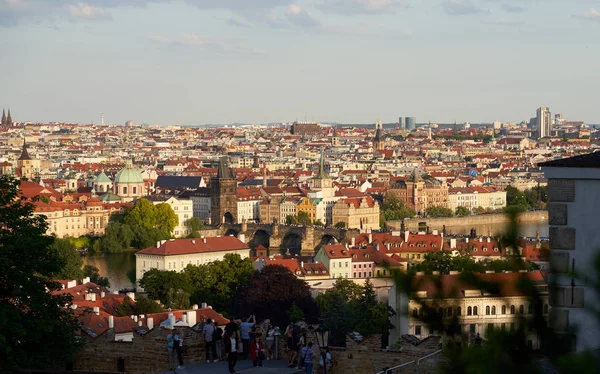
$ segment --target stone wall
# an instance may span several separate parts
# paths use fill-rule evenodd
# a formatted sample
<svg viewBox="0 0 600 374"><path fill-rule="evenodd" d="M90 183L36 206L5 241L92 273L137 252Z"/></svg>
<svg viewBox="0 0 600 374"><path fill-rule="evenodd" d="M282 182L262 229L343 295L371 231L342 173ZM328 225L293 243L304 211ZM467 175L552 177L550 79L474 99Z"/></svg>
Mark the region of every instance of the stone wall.
<svg viewBox="0 0 600 374"><path fill-rule="evenodd" d="M505 214L487 214L483 215L477 215L465 217L435 218L416 218L404 221L406 228L411 231L416 232L420 222L425 222L428 227L432 230L437 230L441 232L444 224L448 230L454 227L461 227L483 225L492 225L508 223L509 217ZM548 211L531 211L519 214L518 219L518 223L535 222L548 222ZM393 230L400 230L401 225L401 221L387 221L386 225Z"/></svg>
<svg viewBox="0 0 600 374"><path fill-rule="evenodd" d="M168 358L167 336L170 331L159 328L155 328L145 335L134 334L133 342L115 342L113 330L109 330L95 339L83 334L84 347L77 353L73 363L73 370L88 371L118 372L118 359L123 357L125 365L125 373L131 374L156 373L170 369ZM197 332L187 327L182 327L184 339L183 359L184 363L199 362L204 358L204 341Z"/></svg>

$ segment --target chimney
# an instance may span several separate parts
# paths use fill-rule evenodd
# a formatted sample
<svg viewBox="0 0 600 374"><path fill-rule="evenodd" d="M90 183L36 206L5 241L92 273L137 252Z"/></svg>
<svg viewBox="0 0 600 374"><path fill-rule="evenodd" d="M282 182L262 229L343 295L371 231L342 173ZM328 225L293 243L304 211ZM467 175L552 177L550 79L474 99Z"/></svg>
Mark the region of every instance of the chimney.
<svg viewBox="0 0 600 374"><path fill-rule="evenodd" d="M408 242L409 237L410 233L408 230L404 232L404 241L407 242Z"/></svg>
<svg viewBox="0 0 600 374"><path fill-rule="evenodd" d="M302 260L300 263L301 268L305 267L304 266L304 262Z"/></svg>
<svg viewBox="0 0 600 374"><path fill-rule="evenodd" d="M198 304L193 304L192 306L192 310L197 310L198 308Z"/></svg>
<svg viewBox="0 0 600 374"><path fill-rule="evenodd" d="M149 330L152 330L153 328L153 318L148 318L147 321L147 326Z"/></svg>
<svg viewBox="0 0 600 374"><path fill-rule="evenodd" d="M455 249L456 247L456 240L455 238L451 238L450 241L450 247L451 249Z"/></svg>
<svg viewBox="0 0 600 374"><path fill-rule="evenodd" d="M389 252L390 248L390 243L387 243L386 246L386 247Z"/></svg>
<svg viewBox="0 0 600 374"><path fill-rule="evenodd" d="M135 301L135 293L133 292L127 292L126 294L131 300Z"/></svg>
<svg viewBox="0 0 600 374"><path fill-rule="evenodd" d="M82 282L84 284L89 283L90 281L90 277L87 277L83 279Z"/></svg>
<svg viewBox="0 0 600 374"><path fill-rule="evenodd" d="M433 230L432 233L434 235L438 235L438 230Z"/></svg>
<svg viewBox="0 0 600 374"><path fill-rule="evenodd" d="M205 237L202 237L202 240L205 245L206 243L207 242Z"/></svg>
<svg viewBox="0 0 600 374"><path fill-rule="evenodd" d="M108 327L109 329L113 329L114 327L114 316L110 315L108 318Z"/></svg>
<svg viewBox="0 0 600 374"><path fill-rule="evenodd" d="M186 313L187 317L187 322L190 327L196 325L196 312L188 312Z"/></svg>
<svg viewBox="0 0 600 374"><path fill-rule="evenodd" d="M187 318L187 313L184 313L182 316L182 322L186 324L188 323Z"/></svg>
<svg viewBox="0 0 600 374"><path fill-rule="evenodd" d="M207 303L201 303L201 308L203 309L207 308Z"/></svg>
<svg viewBox="0 0 600 374"><path fill-rule="evenodd" d="M100 293L100 298L104 298L105 296L105 292L103 291L101 292Z"/></svg>
<svg viewBox="0 0 600 374"><path fill-rule="evenodd" d="M369 233L368 240L369 244L372 243L373 239L372 233L370 231Z"/></svg>
<svg viewBox="0 0 600 374"><path fill-rule="evenodd" d="M176 321L176 317L171 313L170 312L169 318L170 322L170 326L173 327L175 326Z"/></svg>
<svg viewBox="0 0 600 374"><path fill-rule="evenodd" d="M137 315L133 315L132 317L133 321L137 323L138 321L138 316Z"/></svg>
<svg viewBox="0 0 600 374"><path fill-rule="evenodd" d="M489 237L487 237L487 243L490 243L491 242L491 238Z"/></svg>
<svg viewBox="0 0 600 374"><path fill-rule="evenodd" d="M380 250L380 246L378 242L376 245L376 250L379 251Z"/></svg>
<svg viewBox="0 0 600 374"><path fill-rule="evenodd" d="M349 249L349 246L346 242L345 247L347 249Z"/></svg>
<svg viewBox="0 0 600 374"><path fill-rule="evenodd" d="M161 245L167 242L167 240L161 240Z"/></svg>
<svg viewBox="0 0 600 374"><path fill-rule="evenodd" d="M356 243L355 237L354 236L351 240L351 246L354 247L355 247Z"/></svg>
<svg viewBox="0 0 600 374"><path fill-rule="evenodd" d="M156 244L156 248L159 248L161 243L159 242L161 241L157 241Z"/></svg>
<svg viewBox="0 0 600 374"><path fill-rule="evenodd" d="M194 244L196 244L195 239L192 239L191 243L192 241L192 244L196 245Z"/></svg>
<svg viewBox="0 0 600 374"><path fill-rule="evenodd" d="M140 327L144 324L143 323L140 319L138 322L138 326Z"/></svg>
<svg viewBox="0 0 600 374"><path fill-rule="evenodd" d="M97 315L101 314L100 313L100 311L99 307L93 307L93 312Z"/></svg>
<svg viewBox="0 0 600 374"><path fill-rule="evenodd" d="M467 236L465 239L466 244L467 243L469 243L469 239Z"/></svg>
<svg viewBox="0 0 600 374"><path fill-rule="evenodd" d="M245 234L241 233L243 234L239 234L239 240L244 243L246 243L246 241Z"/></svg>

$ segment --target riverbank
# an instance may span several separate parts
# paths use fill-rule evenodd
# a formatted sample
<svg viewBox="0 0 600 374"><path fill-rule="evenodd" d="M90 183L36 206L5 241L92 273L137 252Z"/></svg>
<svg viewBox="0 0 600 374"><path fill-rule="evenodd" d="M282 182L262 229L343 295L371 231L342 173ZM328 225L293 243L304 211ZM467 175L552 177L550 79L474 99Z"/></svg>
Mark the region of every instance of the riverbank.
<svg viewBox="0 0 600 374"><path fill-rule="evenodd" d="M405 227L410 231L416 232L422 230L424 226L432 230L437 230L441 232L445 227L447 233L463 234L468 233L471 228L478 228L478 234L485 235L495 235L504 230L505 226L509 221L508 215L504 214L487 214L483 215L476 215L464 217L434 218L415 218L405 220ZM518 223L527 226L547 226L548 222L548 212L544 210L524 212L518 215ZM402 221L389 221L385 224L394 231L400 230ZM523 234L531 237L529 232Z"/></svg>

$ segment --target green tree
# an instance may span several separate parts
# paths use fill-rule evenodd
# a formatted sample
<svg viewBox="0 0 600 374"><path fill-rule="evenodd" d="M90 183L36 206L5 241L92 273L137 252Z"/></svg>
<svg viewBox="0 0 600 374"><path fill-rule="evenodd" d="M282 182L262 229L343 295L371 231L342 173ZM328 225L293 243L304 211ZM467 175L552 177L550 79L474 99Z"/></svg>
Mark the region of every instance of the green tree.
<svg viewBox="0 0 600 374"><path fill-rule="evenodd" d="M67 295L54 295L50 292L60 290L60 285L51 279L52 275L59 272L65 261L55 251L47 250L53 241L52 237L46 235L47 225L44 217L33 215L34 206L19 199L19 181L3 174L0 178L0 355L0 372L11 372L25 368L64 368L64 363L71 359L78 346L75 332L80 329L70 307L71 297Z"/></svg>
<svg viewBox="0 0 600 374"><path fill-rule="evenodd" d="M185 223L185 225L191 233L187 236L191 238L196 238L200 236L199 230L200 231L204 226L204 225L201 219L197 217L193 217L188 219Z"/></svg>
<svg viewBox="0 0 600 374"><path fill-rule="evenodd" d="M83 263L81 256L73 243L66 239L61 239L55 238L53 243L50 245L49 250L55 252L55 255L62 260L62 266L60 271L52 274L53 279L74 280L81 280L85 276L82 269Z"/></svg>
<svg viewBox="0 0 600 374"><path fill-rule="evenodd" d="M322 221L318 219L318 221L317 219L314 223L315 226L320 226L320 227L324 226L323 222Z"/></svg>
<svg viewBox="0 0 600 374"><path fill-rule="evenodd" d="M83 269L84 277L89 277L91 282L92 282L100 286L106 287L107 288L111 286L107 277L102 277L99 272L98 268L92 265L85 265Z"/></svg>
<svg viewBox="0 0 600 374"><path fill-rule="evenodd" d="M118 316L129 316L135 314L134 310L134 306L131 299L127 296L122 303L115 309L115 315Z"/></svg>
<svg viewBox="0 0 600 374"><path fill-rule="evenodd" d="M190 293L183 290L184 289L178 289L176 290L172 288L169 291L169 295L168 297L171 301L169 305L170 308L178 310L184 310L189 309L190 305Z"/></svg>
<svg viewBox="0 0 600 374"><path fill-rule="evenodd" d="M188 265L184 270L191 282L192 288L191 298L192 302L197 304L205 302L212 305L213 309L220 311L225 311L231 314L235 311L235 303L239 289L247 285L254 269L250 259L243 259L237 254L226 254L222 260L200 265Z"/></svg>
<svg viewBox="0 0 600 374"><path fill-rule="evenodd" d="M337 293L342 296L346 300L359 300L364 291L363 287L352 281L348 279L342 278L338 278L330 291Z"/></svg>
<svg viewBox="0 0 600 374"><path fill-rule="evenodd" d="M307 212L301 211L302 212L298 212L297 219L298 224L308 226L309 224L310 226L312 222Z"/></svg>
<svg viewBox="0 0 600 374"><path fill-rule="evenodd" d="M131 227L141 227L149 230L155 228L157 223L157 211L155 206L148 200L144 198L142 198L137 201L135 205L128 210L123 217L123 222L127 224Z"/></svg>
<svg viewBox="0 0 600 374"><path fill-rule="evenodd" d="M288 316L291 323L295 323L303 320L304 318L304 312L297 306L295 301L294 300L291 307L287 312Z"/></svg>
<svg viewBox="0 0 600 374"><path fill-rule="evenodd" d="M286 225L293 225L297 224L297 220L296 216L292 215L287 215L286 218Z"/></svg>
<svg viewBox="0 0 600 374"><path fill-rule="evenodd" d="M339 228L346 228L346 223L342 221L337 222L334 226L334 227Z"/></svg>
<svg viewBox="0 0 600 374"><path fill-rule="evenodd" d="M431 206L426 209L426 215L432 218L451 217L454 215L451 209L446 207L440 206Z"/></svg>
<svg viewBox="0 0 600 374"><path fill-rule="evenodd" d="M470 213L469 209L463 206L458 206L455 211L455 215L461 217L465 217L470 215Z"/></svg>
<svg viewBox="0 0 600 374"><path fill-rule="evenodd" d="M475 208L473 212L477 215L481 215L487 213L487 209L480 206L479 206Z"/></svg>
<svg viewBox="0 0 600 374"><path fill-rule="evenodd" d="M164 311L162 306L156 302L148 298L143 296L138 296L136 300L134 307L133 307L135 314L140 315L141 313L145 315L155 313L160 313Z"/></svg>
<svg viewBox="0 0 600 374"><path fill-rule="evenodd" d="M140 286L145 290L150 298L160 301L166 308L172 308L175 304L179 307L182 303L182 297L181 293L178 294L179 290L188 294L193 291L192 283L188 274L184 272L180 273L173 271L168 271L155 269L151 269L145 273L139 282ZM189 304L189 295L188 297L188 306Z"/></svg>
<svg viewBox="0 0 600 374"><path fill-rule="evenodd" d="M524 193L516 188L512 186L506 186L507 200L507 207L515 207L520 210L526 210L530 208Z"/></svg>
<svg viewBox="0 0 600 374"><path fill-rule="evenodd" d="M167 236L171 236L173 231L179 222L178 216L176 215L171 206L167 203L160 203L155 206L156 212L156 224L155 228Z"/></svg>
<svg viewBox="0 0 600 374"><path fill-rule="evenodd" d="M415 210L407 206L404 200L399 199L395 193L387 193L380 210L381 220L383 224L386 221L397 220L401 220L407 218L413 218L416 214Z"/></svg>

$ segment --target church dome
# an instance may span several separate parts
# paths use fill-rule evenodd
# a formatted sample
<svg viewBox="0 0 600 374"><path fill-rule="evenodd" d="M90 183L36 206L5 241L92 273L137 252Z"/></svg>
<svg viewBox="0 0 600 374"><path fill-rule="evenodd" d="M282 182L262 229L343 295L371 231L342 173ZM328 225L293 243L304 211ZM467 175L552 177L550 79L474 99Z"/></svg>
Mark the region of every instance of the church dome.
<svg viewBox="0 0 600 374"><path fill-rule="evenodd" d="M121 184L125 184L144 183L144 181L140 171L130 165L122 169L116 174L115 179L115 183Z"/></svg>

